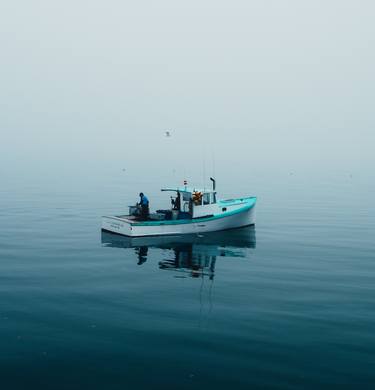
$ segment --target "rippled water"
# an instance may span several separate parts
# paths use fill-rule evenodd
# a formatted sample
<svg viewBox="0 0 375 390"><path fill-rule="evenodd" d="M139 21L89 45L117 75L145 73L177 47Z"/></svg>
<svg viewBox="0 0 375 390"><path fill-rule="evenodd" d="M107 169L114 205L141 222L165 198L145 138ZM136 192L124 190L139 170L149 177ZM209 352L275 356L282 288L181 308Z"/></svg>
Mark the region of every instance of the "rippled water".
<svg viewBox="0 0 375 390"><path fill-rule="evenodd" d="M26 185L11 181L1 189L0 266L0 295L1 385L3 389L44 388L62 389L187 388L311 388L344 389L373 388L375 381L375 282L373 184L362 178L343 176L333 179L303 179L289 175L276 183L258 180L253 186L258 197L256 227L217 234L134 241L100 231L100 215L117 212L129 202L139 188L122 186L112 177L70 185L41 182ZM147 194L155 204L160 198L156 184L150 184ZM239 194L248 195L245 185L239 185ZM230 185L224 186L221 191L231 196Z"/></svg>

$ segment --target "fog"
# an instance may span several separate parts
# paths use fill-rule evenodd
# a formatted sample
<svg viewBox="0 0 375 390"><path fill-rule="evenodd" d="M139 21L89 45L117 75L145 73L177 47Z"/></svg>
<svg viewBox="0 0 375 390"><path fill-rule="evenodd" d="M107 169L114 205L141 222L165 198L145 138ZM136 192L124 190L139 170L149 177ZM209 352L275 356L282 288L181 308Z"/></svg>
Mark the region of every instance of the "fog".
<svg viewBox="0 0 375 390"><path fill-rule="evenodd" d="M201 178L204 173L221 175L221 180L260 175L330 173L355 174L365 171L371 176L374 163L375 39L375 4L371 1L326 0L322 1L281 0L247 1L81 1L15 1L2 1L0 8L0 36L1 58L0 88L1 175L22 177L57 175L100 175L115 171L170 179Z"/></svg>

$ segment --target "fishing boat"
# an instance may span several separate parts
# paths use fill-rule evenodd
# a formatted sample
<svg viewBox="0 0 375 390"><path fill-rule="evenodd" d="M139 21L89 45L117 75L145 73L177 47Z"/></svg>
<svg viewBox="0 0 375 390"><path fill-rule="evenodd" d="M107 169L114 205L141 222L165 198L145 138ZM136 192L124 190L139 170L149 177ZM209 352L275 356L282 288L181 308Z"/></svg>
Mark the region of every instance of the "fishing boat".
<svg viewBox="0 0 375 390"><path fill-rule="evenodd" d="M139 237L173 235L190 234L196 234L226 230L249 226L255 224L255 213L256 197L253 196L222 200L217 199L216 182L213 178L210 178L213 184L212 189L199 189L188 186L186 182L180 187L163 188L161 191L168 192L173 192L176 196L172 200L171 208L166 210L158 210L154 213L150 213L146 221L141 217L136 206L129 206L129 215L107 216L102 216L102 230L131 237Z"/></svg>

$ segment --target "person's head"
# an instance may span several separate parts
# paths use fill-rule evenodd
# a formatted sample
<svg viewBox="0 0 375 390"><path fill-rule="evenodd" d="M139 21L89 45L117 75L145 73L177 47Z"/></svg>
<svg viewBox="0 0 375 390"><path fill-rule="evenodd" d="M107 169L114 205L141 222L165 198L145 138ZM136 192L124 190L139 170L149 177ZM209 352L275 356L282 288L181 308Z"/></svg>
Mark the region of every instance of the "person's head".
<svg viewBox="0 0 375 390"><path fill-rule="evenodd" d="M139 195L141 198L145 195L141 192Z"/></svg>

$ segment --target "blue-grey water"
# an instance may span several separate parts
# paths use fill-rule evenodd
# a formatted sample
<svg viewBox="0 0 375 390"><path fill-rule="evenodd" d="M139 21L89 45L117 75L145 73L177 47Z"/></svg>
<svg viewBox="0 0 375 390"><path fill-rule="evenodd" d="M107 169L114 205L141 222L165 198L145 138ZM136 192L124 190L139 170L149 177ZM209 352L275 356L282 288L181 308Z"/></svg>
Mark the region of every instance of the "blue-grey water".
<svg viewBox="0 0 375 390"><path fill-rule="evenodd" d="M223 196L258 195L256 228L198 236L135 242L100 231L101 215L123 212L142 189L148 196L152 206L162 205L162 197L157 188L168 183L136 177L126 178L120 168L117 172L80 172L79 167L68 174L44 175L34 172L31 178L26 166L24 177L6 177L1 188L0 228L0 384L2 389L208 389L251 389L372 389L375 385L375 244L374 185L367 177L346 172L307 176L302 173L284 172L276 176L240 178L222 174L217 187Z"/></svg>

